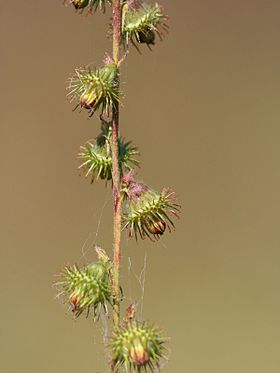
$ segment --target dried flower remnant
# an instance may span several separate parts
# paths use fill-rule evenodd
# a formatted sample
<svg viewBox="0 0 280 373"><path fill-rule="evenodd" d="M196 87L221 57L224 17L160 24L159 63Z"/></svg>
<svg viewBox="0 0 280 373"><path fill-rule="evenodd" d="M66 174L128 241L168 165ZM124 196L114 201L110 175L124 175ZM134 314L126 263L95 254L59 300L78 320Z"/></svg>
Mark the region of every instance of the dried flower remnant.
<svg viewBox="0 0 280 373"><path fill-rule="evenodd" d="M125 313L127 322L128 321L130 321L134 319L135 317L136 311L136 307L134 303L133 303L131 304L130 305L130 306L126 308Z"/></svg>

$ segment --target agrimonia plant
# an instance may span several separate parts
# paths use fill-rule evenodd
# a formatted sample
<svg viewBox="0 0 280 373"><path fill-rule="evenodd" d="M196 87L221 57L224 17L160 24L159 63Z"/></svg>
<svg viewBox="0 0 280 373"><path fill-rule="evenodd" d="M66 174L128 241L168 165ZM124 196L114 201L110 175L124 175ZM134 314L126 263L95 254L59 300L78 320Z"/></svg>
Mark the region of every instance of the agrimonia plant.
<svg viewBox="0 0 280 373"><path fill-rule="evenodd" d="M160 193L135 178L135 168L138 164L138 150L132 142L124 140L119 134L119 107L122 96L120 89L120 67L131 45L140 52L141 46L146 44L150 50L156 41L163 38L167 31L167 17L159 4L148 5L143 0L64 0L78 13L93 13L98 10L104 11L111 7L113 15L110 30L113 43L113 55L105 54L102 67L94 68L89 67L77 68L69 79L67 89L70 102L74 101L77 108L87 112L90 117L98 113L101 126L100 133L94 141L89 141L81 147L78 157L80 161L80 167L91 182L101 180L112 185L114 205L113 242L113 258L110 258L103 248L96 247L97 261L80 268L76 265L65 268L56 284L76 318L83 314L97 322L101 314L105 313L112 321L111 335L106 346L110 355L108 370L112 372L143 372L159 370L161 359L165 359L166 340L158 328L137 318L135 304L130 304L122 317L120 305L123 296L120 283L121 235L122 230L128 230L129 238L157 240L168 230L174 229L174 217L178 217L180 207L177 203L175 193L165 187Z"/></svg>

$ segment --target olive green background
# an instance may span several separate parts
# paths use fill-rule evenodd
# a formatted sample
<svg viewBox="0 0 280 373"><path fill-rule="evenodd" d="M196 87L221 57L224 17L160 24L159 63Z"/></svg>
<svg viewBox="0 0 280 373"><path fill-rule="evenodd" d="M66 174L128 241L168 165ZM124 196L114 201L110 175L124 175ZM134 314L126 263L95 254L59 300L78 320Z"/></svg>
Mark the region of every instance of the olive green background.
<svg viewBox="0 0 280 373"><path fill-rule="evenodd" d="M127 303L132 300L141 300L141 288L137 280L147 257L143 317L160 326L170 338L170 361L163 370L168 373L279 373L280 357L280 317L279 186L279 124L280 6L278 1L164 0L164 4L170 17L170 33L166 39L156 45L152 54L143 46L141 56L132 50L122 68L122 87L126 95L121 113L121 133L128 139L133 139L141 151L141 166L138 177L157 190L169 185L178 193L182 206L182 215L175 233L165 235L159 243L129 241L124 234L123 243L122 279ZM65 373L80 372L105 373L102 340L102 328L83 318L75 322L60 301L55 301L54 277L66 264L77 263L81 264L94 259L93 244L98 243L111 252L112 246L111 190L100 183L93 185L78 174L76 155L81 144L97 135L99 127L97 118L87 119L86 113L71 112L72 107L65 98L65 81L75 67L88 64L99 65L105 50L111 51L111 41L105 38L109 15L77 16L71 7L65 8L60 1L40 1L31 0L1 3L1 239L1 328L0 333L1 373Z"/></svg>

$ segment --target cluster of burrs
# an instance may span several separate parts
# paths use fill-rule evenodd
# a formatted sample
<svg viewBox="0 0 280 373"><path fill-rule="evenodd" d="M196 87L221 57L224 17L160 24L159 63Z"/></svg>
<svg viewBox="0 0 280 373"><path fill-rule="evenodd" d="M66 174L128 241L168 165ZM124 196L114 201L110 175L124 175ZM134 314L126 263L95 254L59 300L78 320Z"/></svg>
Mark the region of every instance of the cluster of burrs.
<svg viewBox="0 0 280 373"><path fill-rule="evenodd" d="M145 239L146 237L152 240L157 240L165 233L166 229L170 231L175 228L173 217L179 218L180 206L176 201L176 196L174 192L167 188L163 188L162 192L157 192L141 182L135 180L133 167L138 165L138 160L134 158L139 154L137 149L132 142L119 138L119 161L120 173L122 177L121 188L121 195L123 200L122 225L123 230L128 228L129 237ZM112 152L111 148L112 132L112 122L107 122L101 119L101 132L94 141L89 141L84 145L80 147L80 152L77 157L82 161L79 168L83 170L86 177L90 177L91 182L100 179L106 182L111 181L112 177Z"/></svg>
<svg viewBox="0 0 280 373"><path fill-rule="evenodd" d="M92 316L94 321L98 321L102 311L107 315L113 302L112 280L112 263L105 251L99 247L96 247L98 261L89 264L80 268L76 265L64 269L60 275L59 281L55 284L58 289L60 295L64 295L64 301L71 310L76 318L83 314L87 317ZM166 338L162 337L162 332L157 328L145 322L136 321L135 316L135 305L131 304L126 311L126 316L121 324L120 329L114 332L112 336L108 341L107 348L111 351L112 359L111 363L118 371L123 368L127 371L134 372L147 372L148 368L152 373L155 367L159 367L161 358L167 359L164 354Z"/></svg>
<svg viewBox="0 0 280 373"><path fill-rule="evenodd" d="M76 108L86 109L91 117L98 109L103 114L109 115L120 100L121 96L118 89L118 68L110 56L106 54L103 62L103 66L97 68L87 67L77 68L68 80L68 97L70 102L76 102ZM162 7L157 4L153 5L149 5L138 0L128 0L122 2L122 13L121 36L123 47L125 51L129 48L129 44L132 43L140 53L139 44L145 44L149 47L155 44L156 34L161 40L167 32L168 28L166 23L167 17L164 15ZM74 7L80 11L86 10L90 12L99 8L105 10L106 3L111 4L111 1L101 0L67 0L66 2L74 5Z"/></svg>
<svg viewBox="0 0 280 373"><path fill-rule="evenodd" d="M79 168L91 182L101 180L112 185L113 163L113 132L112 127L113 113L118 109L122 96L119 87L119 66L123 59L116 63L111 56L106 53L103 60L103 65L97 68L87 67L77 68L68 80L67 95L70 102L75 102L74 110L78 108L82 111L86 111L91 118L97 112L100 117L101 127L99 135L94 139L86 142L80 149L78 157L80 163ZM137 157L139 153L137 148L131 141L127 141L122 137L118 137L118 158L120 177L120 183L119 187L122 210L122 230L127 230L129 238L142 239L148 238L153 241L160 239L163 234L174 229L174 217L179 218L180 208L175 193L169 189L163 188L159 193L135 178L135 168L139 163ZM82 266L75 265L66 267L60 275L59 280L56 284L59 289L59 294L63 294L65 302L76 318L83 314L97 322L102 312L108 316L114 305L113 264L107 253L103 249L96 247L98 261ZM148 323L137 320L135 316L135 308L132 304L126 311L126 316L115 330L107 345L112 357L111 363L114 372L153 372L160 367L160 362L164 355L166 340L159 329ZM146 44L150 49L157 39L162 39L168 31L167 18L161 6L157 4L150 5L141 0L124 0L120 2L121 8L120 28L121 32L121 45L125 57L130 46L133 45L140 52L140 44ZM105 12L107 6L112 6L113 0L64 0L65 4L73 6L79 14L84 13L88 14L100 10Z"/></svg>
<svg viewBox="0 0 280 373"><path fill-rule="evenodd" d="M155 44L156 34L160 40L165 36L168 31L168 27L167 23L168 18L164 13L163 7L156 3L151 5L141 0L123 0L121 3L122 10L121 35L124 48L127 48L130 42L138 49L138 44L146 44L150 49L150 46ZM112 0L65 0L64 3L73 5L77 12L82 13L84 12L88 13L92 13L99 9L105 12L107 6L112 6Z"/></svg>
<svg viewBox="0 0 280 373"><path fill-rule="evenodd" d="M68 97L71 102L76 101L76 108L80 107L86 109L91 117L97 110L108 115L120 100L121 95L118 90L118 70L116 65L109 55L105 55L103 66L97 68L87 67L83 67L75 69L74 73L70 76L68 84ZM168 17L163 13L163 9L159 4L150 5L138 0L128 0L122 2L121 37L124 51L127 51L130 43L136 47L140 53L139 44L145 44L149 47L155 44L156 34L161 40L167 32L168 28L166 22ZM105 11L106 5L111 5L111 0L66 0L65 3L71 4L80 12L86 11L90 13L99 9Z"/></svg>

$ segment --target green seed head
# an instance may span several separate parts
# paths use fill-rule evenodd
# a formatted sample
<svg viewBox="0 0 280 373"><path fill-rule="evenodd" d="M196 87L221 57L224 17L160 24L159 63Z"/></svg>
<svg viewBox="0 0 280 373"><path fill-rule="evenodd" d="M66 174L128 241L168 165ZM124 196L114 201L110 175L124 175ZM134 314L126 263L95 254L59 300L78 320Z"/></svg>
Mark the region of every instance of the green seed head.
<svg viewBox="0 0 280 373"><path fill-rule="evenodd" d="M125 210L123 214L123 229L128 228L130 238L134 235L137 240L138 235L143 239L147 237L151 239L158 239L162 236L166 229L166 227L170 230L175 226L171 219L172 215L178 217L180 207L176 202L176 194L168 189L164 189L161 193L152 190L147 186L145 184L136 182L133 177L132 173L128 173L123 177L122 186L122 192L126 199Z"/></svg>
<svg viewBox="0 0 280 373"><path fill-rule="evenodd" d="M88 142L83 146L81 146L78 157L82 162L79 167L85 171L85 177L90 176L92 182L95 180L101 179L109 182L112 178L112 153L111 149L112 135L112 130L111 123L102 121L101 132L96 139L95 142ZM121 175L122 177L124 171L129 170L135 165L138 165L138 161L134 157L139 154L137 148L130 142L126 142L123 138L119 138L119 166Z"/></svg>
<svg viewBox="0 0 280 373"><path fill-rule="evenodd" d="M120 97L118 85L118 71L115 63L110 63L94 70L82 68L76 69L74 74L70 77L67 89L69 90L68 96L71 102L76 100L77 104L75 109L79 107L87 110L91 117L98 109L102 114L104 113L108 115L110 114L119 101Z"/></svg>
<svg viewBox="0 0 280 373"><path fill-rule="evenodd" d="M156 33L161 40L168 30L168 26L166 25L167 17L168 16L164 15L162 7L157 4L153 5L148 5L139 1L131 1L126 4L128 5L123 7L123 14L122 35L123 43L126 47L130 41L138 50L137 44L141 43L145 43L149 46L154 44Z"/></svg>
<svg viewBox="0 0 280 373"><path fill-rule="evenodd" d="M77 317L85 311L89 312L92 311L93 317L97 317L102 309L106 310L106 303L110 303L111 293L109 279L109 267L99 262L88 265L80 269L75 265L74 266L65 268L61 276L61 281L56 284L60 287L71 307L73 312Z"/></svg>
<svg viewBox="0 0 280 373"><path fill-rule="evenodd" d="M121 367L132 372L147 372L147 370L154 371L154 368L159 366L160 359L162 358L164 349L165 349L164 344L165 340L162 336L160 331L155 328L150 326L146 323L133 322L124 328L117 334L114 335L111 342L110 347L112 351L113 359L113 364L117 369Z"/></svg>

